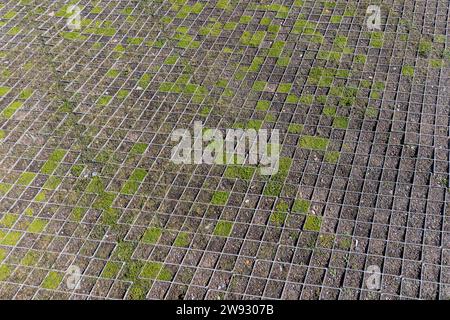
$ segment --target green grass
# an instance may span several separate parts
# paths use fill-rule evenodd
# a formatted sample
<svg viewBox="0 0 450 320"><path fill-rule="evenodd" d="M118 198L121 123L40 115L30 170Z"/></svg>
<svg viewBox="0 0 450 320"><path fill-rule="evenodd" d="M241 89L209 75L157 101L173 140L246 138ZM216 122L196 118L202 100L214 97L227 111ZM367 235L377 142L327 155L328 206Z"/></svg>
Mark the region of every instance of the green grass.
<svg viewBox="0 0 450 320"><path fill-rule="evenodd" d="M329 163L333 163L333 164L337 163L340 156L340 153L337 151L330 151L325 153L324 160Z"/></svg>
<svg viewBox="0 0 450 320"><path fill-rule="evenodd" d="M299 134L301 133L303 129L303 125L299 124L291 123L288 127L288 133L295 134Z"/></svg>
<svg viewBox="0 0 450 320"><path fill-rule="evenodd" d="M321 224L322 222L322 218L318 216L312 215L307 215L305 223L303 227L303 229L309 231L313 231L317 232L320 231Z"/></svg>
<svg viewBox="0 0 450 320"><path fill-rule="evenodd" d="M177 56L171 56L167 57L164 61L164 64L168 65L172 65L176 64L177 61L179 57Z"/></svg>
<svg viewBox="0 0 450 320"><path fill-rule="evenodd" d="M430 66L433 68L442 68L444 65L444 61L440 59L431 59L430 62Z"/></svg>
<svg viewBox="0 0 450 320"><path fill-rule="evenodd" d="M229 197L229 192L225 191L215 191L213 195L211 200L211 204L218 205L225 205Z"/></svg>
<svg viewBox="0 0 450 320"><path fill-rule="evenodd" d="M86 192L91 193L100 194L104 192L104 187L105 189L103 182L101 178L97 176L93 177L86 189Z"/></svg>
<svg viewBox="0 0 450 320"><path fill-rule="evenodd" d="M367 57L366 56L362 54L359 54L355 56L353 61L355 62L353 63L361 64L365 64L367 60Z"/></svg>
<svg viewBox="0 0 450 320"><path fill-rule="evenodd" d="M43 187L45 189L55 190L60 185L62 181L61 178L60 178L56 176L50 176L46 182Z"/></svg>
<svg viewBox="0 0 450 320"><path fill-rule="evenodd" d="M412 66L407 66L407 65L402 67L402 75L404 76L413 77L414 75L414 67Z"/></svg>
<svg viewBox="0 0 450 320"><path fill-rule="evenodd" d="M423 57L428 57L432 51L433 47L433 46L432 42L426 40L422 40L419 42L418 51L419 55Z"/></svg>
<svg viewBox="0 0 450 320"><path fill-rule="evenodd" d="M97 209L102 209L104 210L101 216L101 223L105 225L113 226L117 225L117 222L119 218L119 213L117 209L111 208L112 204L115 199L116 195L111 193L105 193L102 197L101 204L99 204L98 200L94 203L93 207Z"/></svg>
<svg viewBox="0 0 450 320"><path fill-rule="evenodd" d="M203 117L207 117L210 114L211 110L211 108L209 107L204 107L200 110L199 114Z"/></svg>
<svg viewBox="0 0 450 320"><path fill-rule="evenodd" d="M278 226L282 226L287 216L287 212L279 211L275 211L270 214L269 221L274 224Z"/></svg>
<svg viewBox="0 0 450 320"><path fill-rule="evenodd" d="M324 106L322 113L327 116L334 117L336 114L336 107L332 107L329 106L325 107Z"/></svg>
<svg viewBox="0 0 450 320"><path fill-rule="evenodd" d="M81 175L84 170L85 166L81 164L76 164L71 167L70 171L73 176L78 177Z"/></svg>
<svg viewBox="0 0 450 320"><path fill-rule="evenodd" d="M118 262L108 261L105 266L103 270L102 269L101 277L105 278L112 279L116 278L119 272L121 267L121 263Z"/></svg>
<svg viewBox="0 0 450 320"><path fill-rule="evenodd" d="M244 15L240 17L239 23L242 24L247 24L251 22L252 18L252 16Z"/></svg>
<svg viewBox="0 0 450 320"><path fill-rule="evenodd" d="M282 226L284 223L286 219L289 208L288 204L284 201L280 201L275 208L275 211L270 214L269 220L272 224L273 223L278 226Z"/></svg>
<svg viewBox="0 0 450 320"><path fill-rule="evenodd" d="M0 281L5 281L9 276L11 272L10 266L2 264L1 266L0 264Z"/></svg>
<svg viewBox="0 0 450 320"><path fill-rule="evenodd" d="M5 249L1 249L0 247L0 263L5 259L7 255L7 251Z"/></svg>
<svg viewBox="0 0 450 320"><path fill-rule="evenodd" d="M126 98L129 94L129 91L125 89L122 89L118 91L117 94L117 98L122 100Z"/></svg>
<svg viewBox="0 0 450 320"><path fill-rule="evenodd" d="M63 278L63 275L59 273L54 271L50 271L46 278L44 280L41 286L41 287L46 289L53 290L57 289L61 282Z"/></svg>
<svg viewBox="0 0 450 320"><path fill-rule="evenodd" d="M254 167L231 165L226 168L224 175L227 178L238 178L244 180L250 180L253 176L254 173L256 169Z"/></svg>
<svg viewBox="0 0 450 320"><path fill-rule="evenodd" d="M151 81L153 77L153 75L146 73L147 74L143 74L139 80L138 83L139 86L144 89L147 88Z"/></svg>
<svg viewBox="0 0 450 320"><path fill-rule="evenodd" d="M282 83L278 85L277 92L282 93L289 93L292 87L292 84L290 83Z"/></svg>
<svg viewBox="0 0 450 320"><path fill-rule="evenodd" d="M370 118L374 118L377 117L378 113L377 109L373 107L368 107L365 112L365 115Z"/></svg>
<svg viewBox="0 0 450 320"><path fill-rule="evenodd" d="M142 42L143 44L144 38L138 37L131 37L127 39L127 43L133 45L140 45Z"/></svg>
<svg viewBox="0 0 450 320"><path fill-rule="evenodd" d="M333 15L330 20L331 23L339 23L341 22L343 18L342 16L334 15Z"/></svg>
<svg viewBox="0 0 450 320"><path fill-rule="evenodd" d="M6 87L0 86L0 97L5 96L11 89L8 87Z"/></svg>
<svg viewBox="0 0 450 320"><path fill-rule="evenodd" d="M162 229L155 227L150 227L152 228L147 229L142 238L142 241L145 243L153 244L157 243L160 238L162 234Z"/></svg>
<svg viewBox="0 0 450 320"><path fill-rule="evenodd" d="M77 207L72 210L70 218L75 221L80 222L81 222L87 210L86 208Z"/></svg>
<svg viewBox="0 0 450 320"><path fill-rule="evenodd" d="M85 36L78 32L74 31L68 32L70 31L64 31L59 34L64 38L64 39L72 41L78 40L83 41L87 39L87 36Z"/></svg>
<svg viewBox="0 0 450 320"><path fill-rule="evenodd" d="M46 220L40 219L36 219L28 226L27 231L27 232L34 233L41 233L45 228L48 222Z"/></svg>
<svg viewBox="0 0 450 320"><path fill-rule="evenodd" d="M374 47L375 48L382 48L383 44L384 34L381 32L373 32L371 33L370 42L370 46Z"/></svg>
<svg viewBox="0 0 450 320"><path fill-rule="evenodd" d="M266 86L266 82L262 81L255 81L252 87L252 90L255 91L259 92L264 91L264 90Z"/></svg>
<svg viewBox="0 0 450 320"><path fill-rule="evenodd" d="M249 120L246 124L246 129L253 129L257 131L258 130L261 128L263 121L261 120Z"/></svg>
<svg viewBox="0 0 450 320"><path fill-rule="evenodd" d="M97 104L100 106L105 106L111 101L112 97L113 96L104 95L106 96L101 96L98 101Z"/></svg>
<svg viewBox="0 0 450 320"><path fill-rule="evenodd" d="M11 184L4 183L0 183L0 195L6 195L4 194L8 193L12 186Z"/></svg>
<svg viewBox="0 0 450 320"><path fill-rule="evenodd" d="M180 232L177 236L173 244L174 246L179 247L187 247L189 244L190 243L189 234L185 232Z"/></svg>
<svg viewBox="0 0 450 320"><path fill-rule="evenodd" d="M25 100L31 97L34 91L34 90L30 88L25 88L27 89L22 90L20 94L19 95L19 99Z"/></svg>
<svg viewBox="0 0 450 320"><path fill-rule="evenodd" d="M303 104L308 105L312 105L312 104L314 100L314 95L310 94L304 94L301 96L299 101Z"/></svg>
<svg viewBox="0 0 450 320"><path fill-rule="evenodd" d="M233 223L229 221L219 220L216 225L214 230L213 234L217 236L228 237L231 233L233 225Z"/></svg>
<svg viewBox="0 0 450 320"><path fill-rule="evenodd" d="M41 173L45 174L50 175L55 171L58 165L63 159L67 151L62 149L57 149L49 156L49 160L45 163L41 169Z"/></svg>
<svg viewBox="0 0 450 320"><path fill-rule="evenodd" d="M143 182L148 172L144 169L136 168L133 172L129 179L124 185L121 191L121 193L126 194L134 194L138 189L141 182Z"/></svg>
<svg viewBox="0 0 450 320"><path fill-rule="evenodd" d="M28 266L35 266L40 256L38 251L31 251L31 250L27 252L27 253L22 259L20 263L21 265Z"/></svg>
<svg viewBox="0 0 450 320"><path fill-rule="evenodd" d="M106 74L107 77L112 78L116 78L120 73L120 71L115 69L110 69Z"/></svg>
<svg viewBox="0 0 450 320"><path fill-rule="evenodd" d="M144 154L148 146L148 144L142 143L137 143L135 144L134 144L131 150L132 153L135 154Z"/></svg>
<svg viewBox="0 0 450 320"><path fill-rule="evenodd" d="M309 211L310 205L310 201L303 199L296 199L294 202L292 209L292 212L297 213L306 213Z"/></svg>
<svg viewBox="0 0 450 320"><path fill-rule="evenodd" d="M15 101L10 104L2 111L1 115L6 118L9 119L13 116L16 111L23 105L23 102L21 101Z"/></svg>
<svg viewBox="0 0 450 320"><path fill-rule="evenodd" d="M261 101L258 101L256 106L256 110L261 111L267 111L269 109L270 105L270 101L263 100L259 100Z"/></svg>
<svg viewBox="0 0 450 320"><path fill-rule="evenodd" d="M22 233L17 231L10 231L9 233L5 234L0 231L0 245L15 246L18 242L20 239L22 235Z"/></svg>
<svg viewBox="0 0 450 320"><path fill-rule="evenodd" d="M339 117L334 118L332 127L333 126L335 128L342 129L346 129L348 126L348 122L349 122L348 118L339 116Z"/></svg>
<svg viewBox="0 0 450 320"><path fill-rule="evenodd" d="M10 19L14 18L17 14L18 13L14 11L10 11L8 12L5 14L4 14L2 18L5 19Z"/></svg>
<svg viewBox="0 0 450 320"><path fill-rule="evenodd" d="M325 150L328 146L329 140L325 138L320 137L308 136L302 136L300 140L299 144L301 148L316 150Z"/></svg>
<svg viewBox="0 0 450 320"><path fill-rule="evenodd" d="M279 196L283 187L283 184L280 182L274 181L271 181L267 182L265 187L263 193L265 196L272 196L276 197Z"/></svg>
<svg viewBox="0 0 450 320"><path fill-rule="evenodd" d="M33 181L37 174L32 172L23 172L20 176L17 182L19 185L23 185L27 186L31 184L32 180Z"/></svg>
<svg viewBox="0 0 450 320"><path fill-rule="evenodd" d="M44 202L46 199L46 192L44 191L42 191L36 195L34 199L34 201L39 202Z"/></svg>
<svg viewBox="0 0 450 320"><path fill-rule="evenodd" d="M4 139L6 136L6 135L5 131L0 129L0 140Z"/></svg>
<svg viewBox="0 0 450 320"><path fill-rule="evenodd" d="M172 273L167 269L164 267L162 263L158 262L147 262L142 269L141 276L143 278L154 279L166 281L170 281L172 277Z"/></svg>
<svg viewBox="0 0 450 320"><path fill-rule="evenodd" d="M5 214L0 221L0 226L6 228L11 228L17 220L18 216L13 214Z"/></svg>

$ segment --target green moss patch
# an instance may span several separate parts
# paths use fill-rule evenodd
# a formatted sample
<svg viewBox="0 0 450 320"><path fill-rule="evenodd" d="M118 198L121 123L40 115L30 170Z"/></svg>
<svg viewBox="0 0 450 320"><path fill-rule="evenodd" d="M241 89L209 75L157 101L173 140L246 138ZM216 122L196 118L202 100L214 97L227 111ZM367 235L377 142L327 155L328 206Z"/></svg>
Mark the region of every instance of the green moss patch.
<svg viewBox="0 0 450 320"><path fill-rule="evenodd" d="M8 213L4 215L0 221L0 226L6 228L11 228L17 220L18 218L18 216L13 214Z"/></svg>
<svg viewBox="0 0 450 320"><path fill-rule="evenodd" d="M0 86L0 97L5 96L11 89L12 88Z"/></svg>
<svg viewBox="0 0 450 320"><path fill-rule="evenodd" d="M8 119L10 119L14 114L23 104L23 102L21 101L14 101L3 110L1 114L4 117Z"/></svg>
<svg viewBox="0 0 450 320"><path fill-rule="evenodd" d="M17 231L12 231L6 234L5 234L0 231L0 243L1 245L14 246L17 244L20 239L22 235L22 233Z"/></svg>
<svg viewBox="0 0 450 320"><path fill-rule="evenodd" d="M179 247L185 247L189 246L190 241L189 236L189 234L185 232L180 232L177 236L173 244L174 246Z"/></svg>
<svg viewBox="0 0 450 320"><path fill-rule="evenodd" d="M232 165L227 167L223 175L227 178L237 178L245 180L250 180L253 176L254 173L256 169L254 167L244 166L238 166Z"/></svg>
<svg viewBox="0 0 450 320"><path fill-rule="evenodd" d="M299 143L301 148L316 150L326 150L328 146L329 140L325 138L320 137L308 136L302 136Z"/></svg>
<svg viewBox="0 0 450 320"><path fill-rule="evenodd" d="M46 199L46 192L44 191L39 192L36 196L35 195L34 201L39 202L44 202Z"/></svg>
<svg viewBox="0 0 450 320"><path fill-rule="evenodd" d="M299 124L291 123L288 127L288 133L295 134L300 134L303 130L303 125Z"/></svg>
<svg viewBox="0 0 450 320"><path fill-rule="evenodd" d="M403 66L402 69L402 74L403 76L412 77L414 76L414 67L410 66Z"/></svg>
<svg viewBox="0 0 450 320"><path fill-rule="evenodd" d="M0 183L0 195L3 195L7 194L12 187L12 185L10 184L4 183Z"/></svg>
<svg viewBox="0 0 450 320"><path fill-rule="evenodd" d="M219 220L216 225L214 230L213 234L217 236L227 237L230 236L232 230L233 224L233 223L229 221Z"/></svg>
<svg viewBox="0 0 450 320"><path fill-rule="evenodd" d="M148 144L142 143L137 143L135 144L134 144L131 150L132 153L135 154L141 154L145 153L146 150L148 146Z"/></svg>
<svg viewBox="0 0 450 320"><path fill-rule="evenodd" d="M147 174L147 171L143 169L138 168L133 171L133 172L129 179L124 185L121 191L121 193L126 194L133 194L138 190L139 186L141 183L145 178Z"/></svg>
<svg viewBox="0 0 450 320"><path fill-rule="evenodd" d="M142 238L142 241L146 243L153 244L157 243L160 238L162 234L162 228L152 227L148 229L147 229L144 234Z"/></svg>
<svg viewBox="0 0 450 320"><path fill-rule="evenodd" d="M333 121L333 127L335 128L342 129L346 129L348 126L348 118L344 117L335 117Z"/></svg>
<svg viewBox="0 0 450 320"><path fill-rule="evenodd" d="M121 263L118 262L108 261L102 271L101 276L101 277L111 279L115 279L117 276L119 272L121 267Z"/></svg>
<svg viewBox="0 0 450 320"><path fill-rule="evenodd" d="M0 265L0 281L4 281L7 280L11 272L10 266L6 265Z"/></svg>
<svg viewBox="0 0 450 320"><path fill-rule="evenodd" d="M324 160L329 163L333 163L334 164L338 162L340 155L341 154L337 151L330 151L325 153Z"/></svg>
<svg viewBox="0 0 450 320"><path fill-rule="evenodd" d="M55 190L60 185L62 181L61 178L60 178L56 176L50 176L46 182L43 187L45 189Z"/></svg>
<svg viewBox="0 0 450 320"><path fill-rule="evenodd" d="M33 266L37 263L40 256L39 252L31 250L27 252L27 253L22 259L20 263L21 265L28 266Z"/></svg>
<svg viewBox="0 0 450 320"><path fill-rule="evenodd" d="M310 205L310 201L303 199L296 199L294 202L292 209L292 212L297 213L306 213L309 211Z"/></svg>
<svg viewBox="0 0 450 320"><path fill-rule="evenodd" d="M83 218L87 210L86 208L77 207L72 210L70 218L75 221L79 222L82 221Z"/></svg>
<svg viewBox="0 0 450 320"><path fill-rule="evenodd" d="M7 255L7 251L4 249L0 248L0 263L5 259Z"/></svg>
<svg viewBox="0 0 450 320"><path fill-rule="evenodd" d="M34 233L41 233L45 228L48 222L48 221L41 219L36 219L28 226L27 231L27 232Z"/></svg>
<svg viewBox="0 0 450 320"><path fill-rule="evenodd" d="M161 280L166 281L170 281L172 278L172 273L168 269L164 267L162 263L158 262L147 262L144 266L141 273L141 277L144 278Z"/></svg>
<svg viewBox="0 0 450 320"><path fill-rule="evenodd" d="M267 182L265 187L263 193L265 196L271 196L275 197L279 196L282 190L283 186L284 185L280 182L276 181L270 181L268 182Z"/></svg>
<svg viewBox="0 0 450 320"><path fill-rule="evenodd" d="M305 223L303 227L304 230L311 231L319 232L322 222L322 218L318 216L312 215L307 215Z"/></svg>
<svg viewBox="0 0 450 320"><path fill-rule="evenodd" d="M17 182L19 185L23 185L27 186L31 184L32 180L33 181L37 174L32 172L23 172L20 176Z"/></svg>
<svg viewBox="0 0 450 320"><path fill-rule="evenodd" d="M229 197L229 192L223 191L215 191L212 197L211 202L212 204L217 205L225 205Z"/></svg>
<svg viewBox="0 0 450 320"><path fill-rule="evenodd" d="M50 271L46 278L44 280L41 286L43 288L51 290L54 290L58 288L63 278L63 275L60 273L54 271Z"/></svg>

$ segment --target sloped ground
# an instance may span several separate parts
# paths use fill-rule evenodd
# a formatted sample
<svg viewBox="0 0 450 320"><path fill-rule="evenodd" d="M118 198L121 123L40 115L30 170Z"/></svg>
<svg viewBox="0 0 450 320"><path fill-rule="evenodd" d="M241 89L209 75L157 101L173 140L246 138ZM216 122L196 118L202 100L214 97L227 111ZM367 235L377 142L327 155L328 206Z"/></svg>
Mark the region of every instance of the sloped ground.
<svg viewBox="0 0 450 320"><path fill-rule="evenodd" d="M314 1L288 0L251 2L232 0L206 1L177 0L163 1L73 1L81 8L82 30L73 32L67 28L67 1L1 0L0 13L0 297L20 299L70 298L155 299L394 299L399 298L450 299L450 222L448 214L449 129L449 2L445 0L382 1L380 31L367 29L366 8L380 1ZM281 171L273 177L261 176L255 166L213 165L176 165L170 161L173 129L192 128L194 121L202 121L205 127L225 129L231 128L280 129ZM366 281L377 266L381 271L381 289L368 289ZM79 270L82 278L78 289L74 287Z"/></svg>

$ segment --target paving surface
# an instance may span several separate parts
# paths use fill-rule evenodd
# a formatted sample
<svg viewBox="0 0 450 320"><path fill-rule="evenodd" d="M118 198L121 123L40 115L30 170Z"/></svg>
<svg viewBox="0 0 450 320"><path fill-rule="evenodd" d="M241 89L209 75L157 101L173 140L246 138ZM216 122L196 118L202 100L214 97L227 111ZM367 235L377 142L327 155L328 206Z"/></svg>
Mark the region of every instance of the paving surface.
<svg viewBox="0 0 450 320"><path fill-rule="evenodd" d="M382 1L322 1L296 0L252 1L234 0L106 1L2 0L0 4L0 299L91 299L95 298L126 299L450 299L450 287L449 144L449 0L388 0L381 3L381 30L368 30L366 8ZM193 128L195 120L210 128L280 129L280 171L274 176L261 176L253 165L175 164L169 160L174 143L170 138L173 129ZM70 30L76 10L68 11L71 4L81 8L81 30Z"/></svg>

